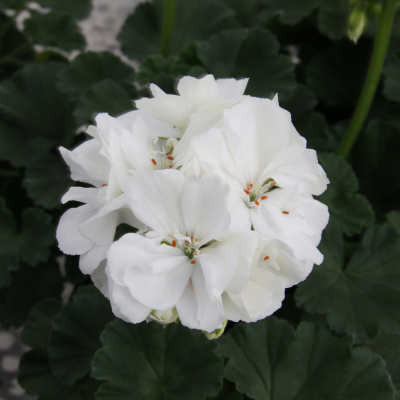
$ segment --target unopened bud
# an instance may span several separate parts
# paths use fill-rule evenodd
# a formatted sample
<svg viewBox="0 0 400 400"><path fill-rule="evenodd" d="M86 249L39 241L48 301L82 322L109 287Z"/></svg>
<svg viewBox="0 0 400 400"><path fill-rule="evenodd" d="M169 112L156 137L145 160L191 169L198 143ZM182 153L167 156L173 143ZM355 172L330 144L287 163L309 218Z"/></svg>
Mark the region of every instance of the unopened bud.
<svg viewBox="0 0 400 400"><path fill-rule="evenodd" d="M347 32L349 39L356 43L362 34L368 22L368 18L365 11L358 8L355 8L351 13L348 22L348 27Z"/></svg>
<svg viewBox="0 0 400 400"><path fill-rule="evenodd" d="M166 310L153 310L149 315L145 321L149 322L153 320L161 324L169 324L176 321L178 317L178 313L176 308L174 307L175 308L170 308Z"/></svg>
<svg viewBox="0 0 400 400"><path fill-rule="evenodd" d="M206 335L207 339L211 340L219 338L224 332L225 328L227 324L227 320L225 320L222 324L222 328L214 330L213 332L207 332L203 331L204 334Z"/></svg>

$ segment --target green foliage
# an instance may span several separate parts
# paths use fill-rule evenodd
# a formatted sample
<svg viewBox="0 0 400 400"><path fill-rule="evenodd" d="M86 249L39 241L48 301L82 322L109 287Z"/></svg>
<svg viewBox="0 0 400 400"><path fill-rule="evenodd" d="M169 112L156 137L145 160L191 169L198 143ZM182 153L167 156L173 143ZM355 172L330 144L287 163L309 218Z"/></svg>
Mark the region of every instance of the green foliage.
<svg viewBox="0 0 400 400"><path fill-rule="evenodd" d="M393 387L381 359L366 348L351 349L351 341L349 337L337 337L324 326L302 322L296 331L285 321L271 317L253 324L244 324L238 325L220 340L219 353L228 358L226 379L235 382L238 391L256 400L290 400L345 399L386 400L393 399Z"/></svg>
<svg viewBox="0 0 400 400"><path fill-rule="evenodd" d="M55 145L69 145L74 135L75 125L72 114L73 106L66 95L59 92L56 87L56 74L64 69L65 65L58 63L47 63L42 65L33 64L14 74L11 80L4 82L0 87L0 159L6 159L16 166L26 166L31 164L47 153Z"/></svg>
<svg viewBox="0 0 400 400"><path fill-rule="evenodd" d="M188 43L197 40L202 40L206 39L211 35L223 29L233 28L239 25L231 18L235 13L220 0L192 0L188 2L184 0L177 0L177 10L171 47L171 54L177 54ZM151 4L149 1L139 5L131 16L129 16L124 25L119 36L125 54L134 59L141 59L148 55L159 53L160 45L163 4L163 0L154 0Z"/></svg>
<svg viewBox="0 0 400 400"><path fill-rule="evenodd" d="M380 329L400 333L400 289L400 271L398 267L400 260L400 234L393 228L388 226L374 227L367 231L348 263L344 254L343 239L337 222L333 219L324 231L320 248L325 257L324 262L319 266L315 266L313 271L307 279L298 286L296 297L298 304L311 313L327 314L327 320L330 327L338 333L352 333L358 343L369 342L378 335Z"/></svg>
<svg viewBox="0 0 400 400"><path fill-rule="evenodd" d="M350 166L345 160L333 154L320 154L319 160L325 171L330 181L329 187L318 199L329 207L330 219L334 219L338 221L345 234L349 236L360 233L363 228L371 226L374 222L374 212L368 200L362 195L356 193L359 188L357 178Z"/></svg>
<svg viewBox="0 0 400 400"><path fill-rule="evenodd" d="M59 47L67 51L76 50L76 49L83 50L85 43L84 37L73 19L70 15L54 13L42 14L31 10L31 17L24 22L24 32L36 43L49 46Z"/></svg>
<svg viewBox="0 0 400 400"><path fill-rule="evenodd" d="M268 31L258 28L249 30L243 29L224 31L210 37L209 41L198 44L198 57L214 76L220 78L232 77L237 78L250 77L246 92L247 94L260 97L270 97L278 93L283 97L288 96L295 88L295 83L293 67L287 56L277 54L279 49L279 43L274 35Z"/></svg>
<svg viewBox="0 0 400 400"><path fill-rule="evenodd" d="M393 40L385 66L383 71L383 75L385 76L383 93L388 99L399 102L400 100L400 53L399 48L400 40Z"/></svg>
<svg viewBox="0 0 400 400"><path fill-rule="evenodd" d="M55 376L61 381L69 385L75 384L79 380L89 374L92 359L95 352L101 345L100 338L100 334L104 329L108 322L114 319L109 302L96 288L90 285L90 290L82 290L75 295L72 303L66 305L52 320L52 331L49 343L49 359L52 370Z"/></svg>
<svg viewBox="0 0 400 400"><path fill-rule="evenodd" d="M206 394L211 395L217 395L222 386L222 379L224 372L222 359L215 352L217 345L212 341L208 341L201 332L187 329L179 324L171 324L165 327L155 323L128 324L121 320L116 320L108 325L101 337L103 347L96 353L92 366L92 374L96 379L107 380L102 385L96 395L96 400L143 399L147 398L183 400L191 399L196 400L204 399Z"/></svg>
<svg viewBox="0 0 400 400"><path fill-rule="evenodd" d="M67 0L69 1L61 0L38 0L37 3L44 7L49 7L54 11L68 14L78 19L83 19L88 16L91 8L91 0Z"/></svg>

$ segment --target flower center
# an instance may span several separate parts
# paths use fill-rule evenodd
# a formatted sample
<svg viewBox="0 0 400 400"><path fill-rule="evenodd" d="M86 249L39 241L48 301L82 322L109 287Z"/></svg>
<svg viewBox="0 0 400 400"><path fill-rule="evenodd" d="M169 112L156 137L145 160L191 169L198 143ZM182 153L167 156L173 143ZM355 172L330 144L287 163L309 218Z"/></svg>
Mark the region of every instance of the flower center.
<svg viewBox="0 0 400 400"><path fill-rule="evenodd" d="M191 260L191 264L195 263L195 259L200 253L200 244L198 240L185 236L181 234L174 234L170 236L174 239L170 242L165 240L160 243L165 244L172 246L172 247L181 249L187 257Z"/></svg>
<svg viewBox="0 0 400 400"><path fill-rule="evenodd" d="M154 170L170 169L175 167L173 162L174 158L172 154L174 150L174 147L178 140L174 138L166 139L168 138L157 138L159 139L166 140L166 147L162 146L162 151L155 151L154 156L151 160L154 166Z"/></svg>
<svg viewBox="0 0 400 400"><path fill-rule="evenodd" d="M243 190L248 196L247 205L250 207L256 207L260 205L262 201L264 201L268 199L267 193L277 188L278 188L274 179L270 178L264 182L262 186L257 186L252 184L248 184L248 188Z"/></svg>

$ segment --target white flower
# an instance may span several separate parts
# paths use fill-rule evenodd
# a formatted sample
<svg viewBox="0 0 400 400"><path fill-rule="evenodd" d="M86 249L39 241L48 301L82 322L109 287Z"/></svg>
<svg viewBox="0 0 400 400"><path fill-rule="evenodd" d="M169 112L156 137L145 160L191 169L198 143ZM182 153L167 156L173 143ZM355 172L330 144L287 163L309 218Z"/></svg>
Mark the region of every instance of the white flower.
<svg viewBox="0 0 400 400"><path fill-rule="evenodd" d="M166 310L176 306L181 322L186 326L210 332L222 327L225 317L222 296L225 291L240 294L248 282L258 239L257 233L250 230L232 235L221 241L217 241L229 228L231 220L227 206L229 187L216 175L206 175L200 178L194 176L187 178L177 170L165 170L152 173L137 174L130 179L126 191L127 204L140 219L156 233L147 238L137 234L128 234L112 245L108 253L108 265L106 270L109 280L109 295L114 313L125 320L136 323L145 320L153 310Z"/></svg>
<svg viewBox="0 0 400 400"><path fill-rule="evenodd" d="M278 106L277 101L248 97L224 113L224 126L220 129L214 128L204 134L192 138L191 146L204 172L214 172L221 176L242 199L242 213L247 213L248 230L252 224L255 230L271 238L277 238L285 242L294 249L299 259L311 261L318 264L322 262L322 256L316 247L320 240L322 230L327 224L329 215L326 206L312 198L312 194L321 194L326 188L328 181L324 172L318 163L315 151L305 148L305 140L297 133L290 120L290 114Z"/></svg>
<svg viewBox="0 0 400 400"><path fill-rule="evenodd" d="M178 133L172 135L172 136L181 137L185 131L189 124L191 115L201 113L203 119L208 118L213 122L222 114L223 110L232 106L241 99L247 85L248 79L237 80L233 79L223 79L215 80L211 74L199 79L191 77L183 77L179 82L177 88L180 96L167 94L154 84L149 85L154 98L144 98L135 102L138 109L157 120L167 123L168 127L164 133L158 136L171 137L171 127Z"/></svg>

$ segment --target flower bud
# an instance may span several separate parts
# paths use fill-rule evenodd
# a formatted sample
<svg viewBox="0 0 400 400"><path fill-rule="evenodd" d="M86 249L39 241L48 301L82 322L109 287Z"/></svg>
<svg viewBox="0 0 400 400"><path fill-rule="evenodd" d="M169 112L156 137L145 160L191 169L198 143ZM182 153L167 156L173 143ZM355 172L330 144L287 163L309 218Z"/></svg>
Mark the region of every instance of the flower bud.
<svg viewBox="0 0 400 400"><path fill-rule="evenodd" d="M208 332L204 331L202 332L206 335L207 339L211 340L219 338L224 332L228 320L226 319L222 324L222 328L214 330L213 332Z"/></svg>
<svg viewBox="0 0 400 400"><path fill-rule="evenodd" d="M147 322L149 322L153 320L161 324L168 324L174 322L175 322L178 317L178 313L176 308L174 307L175 308L170 308L166 310L153 310L149 315L147 318Z"/></svg>
<svg viewBox="0 0 400 400"><path fill-rule="evenodd" d="M348 23L348 27L347 32L349 39L356 43L363 32L368 22L368 18L366 12L360 8L356 8L352 10L352 11L349 17Z"/></svg>

